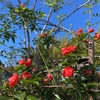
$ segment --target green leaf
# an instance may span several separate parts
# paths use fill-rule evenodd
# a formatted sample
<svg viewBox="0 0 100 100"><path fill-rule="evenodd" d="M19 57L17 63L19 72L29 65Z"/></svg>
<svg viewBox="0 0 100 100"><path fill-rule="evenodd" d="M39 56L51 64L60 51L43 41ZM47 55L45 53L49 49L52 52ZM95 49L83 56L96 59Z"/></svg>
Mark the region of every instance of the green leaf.
<svg viewBox="0 0 100 100"><path fill-rule="evenodd" d="M91 86L98 87L98 83L92 82L90 83L88 83L87 86Z"/></svg>
<svg viewBox="0 0 100 100"><path fill-rule="evenodd" d="M28 99L26 100L39 100L39 99L32 95L28 95L26 98Z"/></svg>
<svg viewBox="0 0 100 100"><path fill-rule="evenodd" d="M92 6L90 4L86 4L84 7L88 8Z"/></svg>
<svg viewBox="0 0 100 100"><path fill-rule="evenodd" d="M58 94L55 94L56 99L54 100L61 100L61 99Z"/></svg>
<svg viewBox="0 0 100 100"><path fill-rule="evenodd" d="M37 86L38 84L39 86L39 82L38 81L34 81L34 79L32 80L31 80L26 79L22 81L28 84L32 84Z"/></svg>
<svg viewBox="0 0 100 100"><path fill-rule="evenodd" d="M0 96L0 100L14 100L14 98L7 96Z"/></svg>
<svg viewBox="0 0 100 100"><path fill-rule="evenodd" d="M76 89L78 93L77 96L78 97L77 100L82 100L82 96L79 90L77 89Z"/></svg>
<svg viewBox="0 0 100 100"><path fill-rule="evenodd" d="M18 98L18 100L24 100L26 96L26 92L21 92L23 93L17 94L16 98ZM8 99L7 98L7 100L8 100Z"/></svg>
<svg viewBox="0 0 100 100"><path fill-rule="evenodd" d="M31 80L36 81L37 81L41 79L41 77L37 77Z"/></svg>
<svg viewBox="0 0 100 100"><path fill-rule="evenodd" d="M87 10L82 13L82 14L86 14L90 13L91 10Z"/></svg>
<svg viewBox="0 0 100 100"><path fill-rule="evenodd" d="M96 4L98 1L99 0L95 0Z"/></svg>
<svg viewBox="0 0 100 100"><path fill-rule="evenodd" d="M13 36L11 36L11 38L13 42L14 44L15 42L15 37Z"/></svg>

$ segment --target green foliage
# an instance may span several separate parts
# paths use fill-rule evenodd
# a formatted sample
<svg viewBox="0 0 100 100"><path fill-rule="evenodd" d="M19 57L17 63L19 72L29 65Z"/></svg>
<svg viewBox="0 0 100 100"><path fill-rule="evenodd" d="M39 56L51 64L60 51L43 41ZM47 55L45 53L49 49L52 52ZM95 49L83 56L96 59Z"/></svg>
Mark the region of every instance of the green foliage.
<svg viewBox="0 0 100 100"><path fill-rule="evenodd" d="M36 96L31 95L29 95L25 98L27 98L27 100L40 100L35 97Z"/></svg>
<svg viewBox="0 0 100 100"><path fill-rule="evenodd" d="M0 99L3 100L15 100L11 97L5 96L0 96Z"/></svg>

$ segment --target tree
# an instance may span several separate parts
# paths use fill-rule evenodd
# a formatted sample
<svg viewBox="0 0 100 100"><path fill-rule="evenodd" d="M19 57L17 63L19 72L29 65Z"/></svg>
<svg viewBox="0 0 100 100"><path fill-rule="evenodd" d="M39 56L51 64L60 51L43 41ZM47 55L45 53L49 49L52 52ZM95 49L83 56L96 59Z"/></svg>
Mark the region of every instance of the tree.
<svg viewBox="0 0 100 100"><path fill-rule="evenodd" d="M88 66L84 62L80 62L85 66L83 67L78 66L80 58L88 56L88 52L89 42L95 42L96 46L95 47L95 54L99 53L99 50L97 50L98 44L100 37L100 33L95 31L93 27L99 23L97 22L90 23L93 15L99 17L97 12L93 14L93 8L98 4L99 0L82 0L81 4L74 0L39 0L41 1L35 0L27 0L22 3L21 0L17 0L13 3L9 1L1 0L3 7L6 7L7 11L2 13L0 16L1 21L0 22L0 36L1 40L0 44L6 47L6 46L10 49L1 51L1 56L8 58L10 63L12 67L8 68L4 67L5 66L0 67L4 71L0 73L7 72L7 80L2 81L0 86L1 94L0 98L4 99L31 100L56 100L54 99L62 100L66 100L70 98L70 100L95 100L93 99L99 100L99 96L100 92L99 87L100 69L98 60L100 58L96 58L93 64L89 62ZM72 24L69 25L69 28L66 27L66 19L74 15L74 13L78 12L82 7L86 9L81 13L90 15L86 23L85 27L78 27L74 29ZM71 4L70 13L63 13L64 9ZM62 38L60 39L56 39L58 34ZM13 65L12 61L18 63ZM56 16L57 20L54 20L54 16ZM66 39L65 34L69 35ZM93 32L96 32L96 34L92 35ZM76 20L75 24L79 23ZM64 34L64 38L63 36L59 34ZM14 44L12 46L9 42ZM19 31L20 35L17 35ZM75 7L72 11L73 6ZM14 4L16 2L16 5Z"/></svg>

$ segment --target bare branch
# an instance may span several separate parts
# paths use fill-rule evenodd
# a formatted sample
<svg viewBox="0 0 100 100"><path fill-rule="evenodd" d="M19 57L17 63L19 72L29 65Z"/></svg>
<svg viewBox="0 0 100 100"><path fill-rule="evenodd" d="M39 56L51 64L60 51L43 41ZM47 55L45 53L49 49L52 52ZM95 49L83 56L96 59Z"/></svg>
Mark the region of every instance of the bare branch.
<svg viewBox="0 0 100 100"><path fill-rule="evenodd" d="M37 1L38 0L35 0L33 6L32 10L33 9L35 9Z"/></svg>
<svg viewBox="0 0 100 100"><path fill-rule="evenodd" d="M42 6L36 10L36 12L40 10L46 6L47 5L44 5Z"/></svg>
<svg viewBox="0 0 100 100"><path fill-rule="evenodd" d="M25 43L16 33L15 35L16 37L21 40L24 45L25 45Z"/></svg>
<svg viewBox="0 0 100 100"><path fill-rule="evenodd" d="M70 13L64 18L55 25L58 25L62 23L62 22L73 14L85 5L92 1L93 0L88 0L88 1L81 5Z"/></svg>
<svg viewBox="0 0 100 100"><path fill-rule="evenodd" d="M5 68L1 61L0 62L0 69L1 69L6 72L10 74L13 74Z"/></svg>
<svg viewBox="0 0 100 100"><path fill-rule="evenodd" d="M53 26L56 27L57 27L63 30L64 31L69 32L67 33L71 33L72 32L68 29L62 26L57 25L52 23L48 21L48 24ZM46 20L42 19L37 19L42 22L46 22Z"/></svg>
<svg viewBox="0 0 100 100"><path fill-rule="evenodd" d="M39 66L39 62L40 54L37 46L36 48L36 53L35 58L35 62L37 69Z"/></svg>
<svg viewBox="0 0 100 100"><path fill-rule="evenodd" d="M53 6L50 10L50 11L47 17L46 24L44 26L42 32L41 30L41 35L43 33L46 28L48 24L48 22L52 13L53 10Z"/></svg>
<svg viewBox="0 0 100 100"><path fill-rule="evenodd" d="M21 5L21 0L18 0L19 5Z"/></svg>

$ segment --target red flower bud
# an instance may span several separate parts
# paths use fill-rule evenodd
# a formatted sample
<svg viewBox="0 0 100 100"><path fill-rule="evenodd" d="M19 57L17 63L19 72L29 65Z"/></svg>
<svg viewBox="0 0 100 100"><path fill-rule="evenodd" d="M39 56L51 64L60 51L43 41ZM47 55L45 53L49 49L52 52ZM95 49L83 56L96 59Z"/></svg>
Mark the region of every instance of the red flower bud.
<svg viewBox="0 0 100 100"><path fill-rule="evenodd" d="M81 32L77 32L77 36L80 36L82 33Z"/></svg>
<svg viewBox="0 0 100 100"><path fill-rule="evenodd" d="M91 33L95 31L93 30L95 29L91 28L89 30L88 28L88 33Z"/></svg>
<svg viewBox="0 0 100 100"><path fill-rule="evenodd" d="M84 30L80 28L80 30L79 28L77 32L82 33L83 31Z"/></svg>
<svg viewBox="0 0 100 100"><path fill-rule="evenodd" d="M84 71L83 69L83 74L87 74L92 75L92 70L89 70L85 69Z"/></svg>
<svg viewBox="0 0 100 100"><path fill-rule="evenodd" d="M34 72L38 71L37 70L37 67L35 67L31 70Z"/></svg>
<svg viewBox="0 0 100 100"><path fill-rule="evenodd" d="M68 43L66 41L65 46L68 46Z"/></svg>
<svg viewBox="0 0 100 100"><path fill-rule="evenodd" d="M47 76L47 79L52 80L53 79L51 74L47 74L46 78Z"/></svg>
<svg viewBox="0 0 100 100"><path fill-rule="evenodd" d="M27 62L32 63L32 60L29 58L28 57Z"/></svg>
<svg viewBox="0 0 100 100"><path fill-rule="evenodd" d="M24 9L25 5L26 4L21 4L21 8L22 6Z"/></svg>
<svg viewBox="0 0 100 100"><path fill-rule="evenodd" d="M78 28L77 35L78 36L80 36L83 32L84 31L80 28L79 30Z"/></svg>

